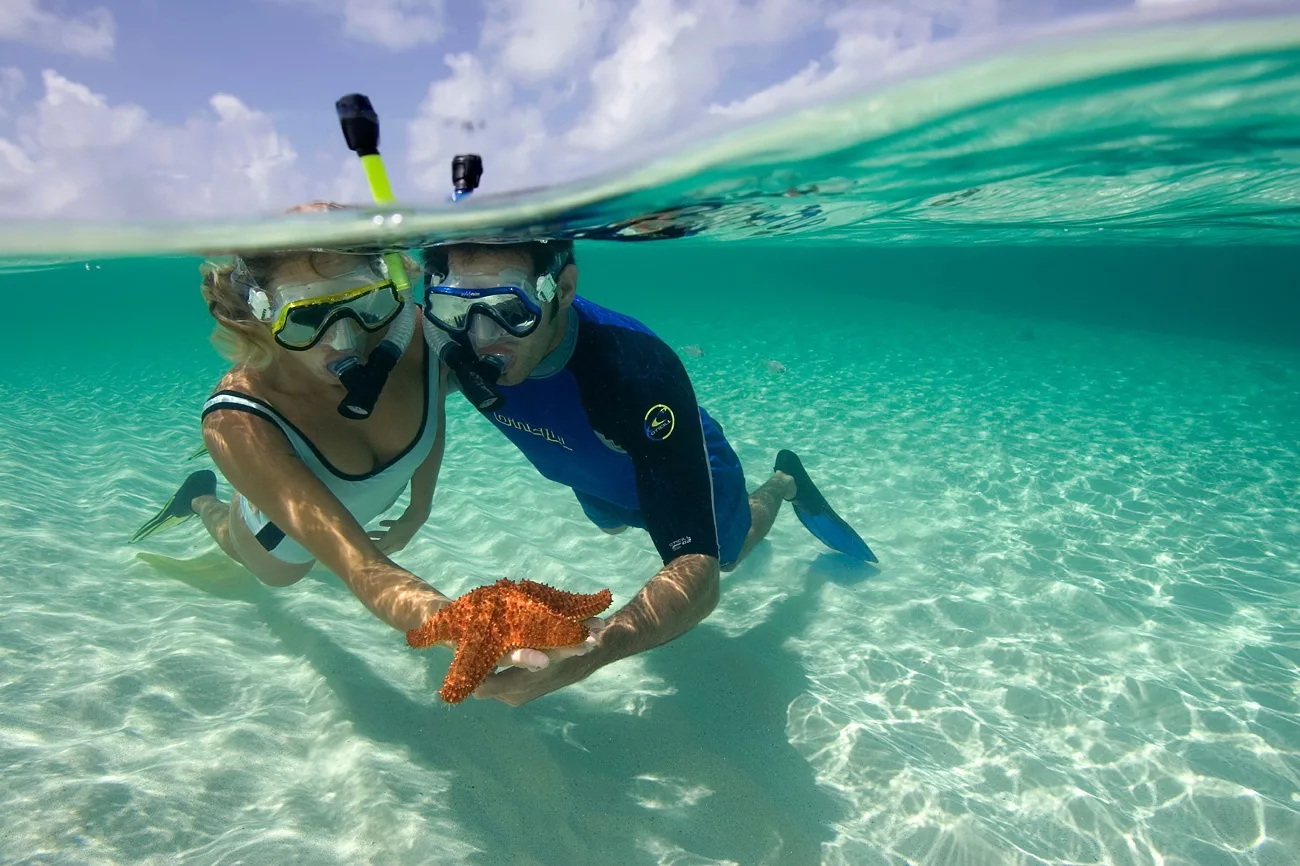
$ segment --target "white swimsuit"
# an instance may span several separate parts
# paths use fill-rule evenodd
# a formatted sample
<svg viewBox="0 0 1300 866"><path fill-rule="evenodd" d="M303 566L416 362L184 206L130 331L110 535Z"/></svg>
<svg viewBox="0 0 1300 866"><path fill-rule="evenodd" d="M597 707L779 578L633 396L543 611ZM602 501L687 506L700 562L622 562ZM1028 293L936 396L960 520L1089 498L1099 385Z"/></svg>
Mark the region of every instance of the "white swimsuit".
<svg viewBox="0 0 1300 866"><path fill-rule="evenodd" d="M389 462L361 475L343 473L333 467L310 440L268 403L249 395L227 390L216 392L203 406L202 417L219 410L245 411L271 421L282 431L303 463L339 500L362 526L389 509L402 494L416 470L430 453L438 433L439 378L436 366L430 371L430 353L426 349L424 363L425 392L426 397L421 425L412 443ZM314 556L273 523L241 495L239 499L241 514L247 526L266 550L281 561L300 564L313 560Z"/></svg>

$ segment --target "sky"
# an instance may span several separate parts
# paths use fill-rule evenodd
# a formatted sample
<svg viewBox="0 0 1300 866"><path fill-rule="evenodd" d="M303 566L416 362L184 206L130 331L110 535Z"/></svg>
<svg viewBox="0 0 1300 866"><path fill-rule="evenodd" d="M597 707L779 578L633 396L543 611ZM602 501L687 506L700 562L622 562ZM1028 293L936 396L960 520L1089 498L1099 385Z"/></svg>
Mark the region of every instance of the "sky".
<svg viewBox="0 0 1300 866"><path fill-rule="evenodd" d="M450 190L450 157L461 152L480 153L486 168L481 190L503 191L566 181L634 160L649 147L733 122L761 118L853 89L919 60L934 46L1007 28L1033 26L1140 5L1166 5L1187 0L301 0L0 0L0 219L199 219L271 213L314 199L369 202L363 176L340 131L333 103L345 93L369 95L381 119L381 148L399 198L412 201L443 199Z"/></svg>

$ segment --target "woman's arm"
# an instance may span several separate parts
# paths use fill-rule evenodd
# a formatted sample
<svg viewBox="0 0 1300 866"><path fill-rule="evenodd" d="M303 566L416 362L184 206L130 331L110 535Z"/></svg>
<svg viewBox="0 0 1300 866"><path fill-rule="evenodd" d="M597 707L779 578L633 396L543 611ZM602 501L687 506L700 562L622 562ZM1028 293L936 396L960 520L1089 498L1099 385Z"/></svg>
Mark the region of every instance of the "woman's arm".
<svg viewBox="0 0 1300 866"><path fill-rule="evenodd" d="M373 614L395 629L406 631L417 627L449 600L424 581L396 565L376 547L365 530L335 496L299 459L282 432L268 421L246 412L225 411L210 413L203 423L204 441L213 460L231 485L260 511L337 576Z"/></svg>
<svg viewBox="0 0 1300 866"><path fill-rule="evenodd" d="M446 421L445 403L446 397L447 369L439 363L439 375L443 386L439 388L439 400L437 408L437 435L430 453L417 469L412 478L410 500L404 517L424 523L430 515L434 493L445 449Z"/></svg>

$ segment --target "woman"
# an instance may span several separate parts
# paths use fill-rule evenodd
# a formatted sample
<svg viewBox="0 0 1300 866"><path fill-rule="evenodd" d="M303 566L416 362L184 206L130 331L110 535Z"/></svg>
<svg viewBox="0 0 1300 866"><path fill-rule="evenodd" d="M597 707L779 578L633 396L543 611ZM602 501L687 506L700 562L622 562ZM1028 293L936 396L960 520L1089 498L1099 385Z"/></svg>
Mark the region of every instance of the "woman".
<svg viewBox="0 0 1300 866"><path fill-rule="evenodd" d="M446 368L430 355L421 336L422 317L396 287L380 257L313 251L288 251L238 257L230 265L204 265L202 292L216 324L212 342L234 364L203 408L202 432L207 451L236 492L228 505L216 497L216 476L208 469L190 475L169 504L135 534L134 542L197 514L222 550L268 585L285 586L298 582L318 560L339 577L368 609L391 627L404 631L417 627L449 599L387 557L403 548L427 519L444 448ZM345 418L337 408L346 393L339 370L366 362L383 342L399 354L368 418ZM387 529L368 533L363 526L391 507L410 483L410 505L399 518L383 522Z"/></svg>

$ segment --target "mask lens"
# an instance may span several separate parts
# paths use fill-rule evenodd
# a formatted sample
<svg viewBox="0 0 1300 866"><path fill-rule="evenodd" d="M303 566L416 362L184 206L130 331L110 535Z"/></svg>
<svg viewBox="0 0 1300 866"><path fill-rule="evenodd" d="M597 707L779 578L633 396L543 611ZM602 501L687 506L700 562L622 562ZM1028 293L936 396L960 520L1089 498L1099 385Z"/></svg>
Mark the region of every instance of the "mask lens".
<svg viewBox="0 0 1300 866"><path fill-rule="evenodd" d="M471 315L483 315L495 321L510 335L522 338L533 332L540 322L541 308L518 288L511 286L494 287L489 289L465 289L447 286L439 286L431 289L426 300L426 312L436 325L449 332L466 333Z"/></svg>
<svg viewBox="0 0 1300 866"><path fill-rule="evenodd" d="M366 331L377 331L392 320L400 311L402 303L395 287L391 282L386 281L376 286L366 286L340 293L295 301L286 306L280 317L282 324L274 330L276 340L289 349L307 349L314 345L333 323L343 318L351 319Z"/></svg>

